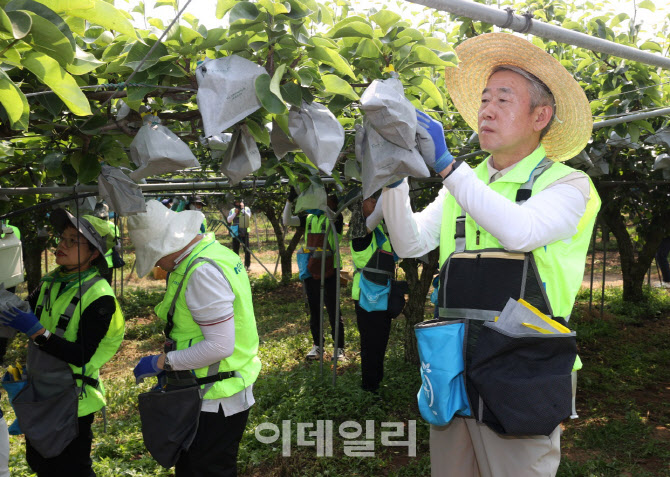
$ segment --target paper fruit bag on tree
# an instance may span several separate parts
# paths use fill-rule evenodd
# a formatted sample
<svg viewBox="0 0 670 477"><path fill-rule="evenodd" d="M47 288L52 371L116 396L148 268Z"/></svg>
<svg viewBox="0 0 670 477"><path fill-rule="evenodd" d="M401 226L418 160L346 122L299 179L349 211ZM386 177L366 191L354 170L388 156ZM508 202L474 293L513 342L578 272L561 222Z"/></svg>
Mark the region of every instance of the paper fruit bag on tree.
<svg viewBox="0 0 670 477"><path fill-rule="evenodd" d="M355 149L357 158L361 165L363 199L368 198L384 186L408 176L417 177L429 177L430 173L418 150L414 147L408 150L398 146L384 139L370 124L366 116L363 126L356 125Z"/></svg>
<svg viewBox="0 0 670 477"><path fill-rule="evenodd" d="M215 135L229 128L260 108L261 104L256 95L255 82L258 77L267 73L264 68L251 61L235 55L224 57L213 60L207 59L196 68L196 78L198 83L197 102L203 121L205 136Z"/></svg>
<svg viewBox="0 0 670 477"><path fill-rule="evenodd" d="M325 211L327 207L327 194L323 185L313 182L311 182L307 189L297 197L295 207L295 213L297 213L312 209L316 209Z"/></svg>
<svg viewBox="0 0 670 477"><path fill-rule="evenodd" d="M337 161L345 139L344 129L334 115L326 107L315 102L309 103L303 102L301 108L292 108L289 112L289 131L294 141L316 167L326 174L330 175Z"/></svg>
<svg viewBox="0 0 670 477"><path fill-rule="evenodd" d="M139 168L129 174L131 179L138 181L144 178L171 172L190 167L199 167L199 163L186 143L185 143L171 131L160 123L160 119L152 115L146 115L143 119L144 123L130 145L130 157Z"/></svg>
<svg viewBox="0 0 670 477"><path fill-rule="evenodd" d="M402 148L409 150L415 147L415 138L417 122L415 108L405 96L402 84L398 78L390 78L385 80L374 80L361 96L360 107L376 132L388 141Z"/></svg>
<svg viewBox="0 0 670 477"><path fill-rule="evenodd" d="M228 148L224 153L220 169L222 173L228 177L232 185L236 185L245 177L251 174L260 168L261 164L261 157L256 142L246 126L243 124L234 132Z"/></svg>
<svg viewBox="0 0 670 477"><path fill-rule="evenodd" d="M139 185L128 177L125 173L118 168L107 165L101 166L101 173L98 178L99 195L109 206L110 210L121 216L128 216L146 212L146 206L144 198Z"/></svg>
<svg viewBox="0 0 670 477"><path fill-rule="evenodd" d="M275 121L272 122L272 130L270 136L271 146L277 157L279 159L283 158L287 153L300 149L300 147L284 132L279 124Z"/></svg>

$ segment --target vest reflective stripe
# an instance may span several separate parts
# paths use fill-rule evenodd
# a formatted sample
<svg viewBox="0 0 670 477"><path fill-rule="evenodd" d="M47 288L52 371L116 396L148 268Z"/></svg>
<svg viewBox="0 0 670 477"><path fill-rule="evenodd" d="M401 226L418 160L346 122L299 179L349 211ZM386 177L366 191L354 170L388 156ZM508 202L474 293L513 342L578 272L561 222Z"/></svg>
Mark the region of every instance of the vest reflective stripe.
<svg viewBox="0 0 670 477"><path fill-rule="evenodd" d="M376 250L378 249L376 237L373 230L371 242L365 250L361 251L355 251L352 245L350 245L354 267L356 269L360 269L366 266L369 261ZM352 298L357 301L360 297L360 272L355 270L352 287ZM382 245L382 250L392 253L392 249L388 237L384 234L382 225L381 224L376 227L386 238L386 240Z"/></svg>
<svg viewBox="0 0 670 477"><path fill-rule="evenodd" d="M81 313L93 302L103 296L110 296L114 297L116 308L107 331L90 360L82 367L70 364L73 373L83 375L99 381L99 387L83 386L78 406L78 416L85 416L101 409L106 404L104 386L99 376L99 369L114 356L123 339L125 327L125 321L120 307L108 282L103 279L97 282L82 296L80 301L77 305L63 335L63 339L74 343L77 338ZM64 284L56 282L51 288L50 300L51 306L43 308L40 314L40 322L48 330L55 334L59 319L79 290L78 283L65 291L58 297L59 288ZM43 283L37 303L42 303L44 295L49 287L49 283ZM98 272L86 278L100 277ZM77 385L82 386L81 380L77 380Z"/></svg>
<svg viewBox="0 0 670 477"><path fill-rule="evenodd" d="M586 255L595 221L600 205L600 199L589 177L590 197L584 214L578 225L576 234L567 241L560 241L532 250L553 311L556 316L569 317L575 298L583 279ZM515 201L517 189L527 181L533 169L544 156L544 148L538 148L534 153L520 161L517 166L501 178L488 186L511 201ZM441 228L440 247L440 267L455 248L455 221L461 209L452 196L448 194L445 199ZM466 215L466 250L493 248L503 248L497 239L476 224L470 215ZM556 163L538 177L532 189L533 196L555 181L577 171L561 163ZM488 181L487 158L474 169L479 180ZM479 244L477 244L477 232L479 232Z"/></svg>
<svg viewBox="0 0 670 477"><path fill-rule="evenodd" d="M158 316L166 321L168 312L180 282L185 279L177 299L173 318L174 324L170 337L175 341L177 350L186 349L205 339L199 326L194 320L186 304L185 295L189 279L194 271L206 262L195 264L184 278L184 273L191 261L198 257L207 257L214 260L223 271L235 295L234 305L235 343L232 355L221 361L218 368L218 372L237 371L241 377L235 377L216 382L205 395L205 399L216 399L231 396L255 382L260 371L261 363L257 355L259 342L254 314L249 280L239 256L215 241L213 234L208 233L185 260L170 274L168 286L164 299L155 309ZM208 366L194 370L197 377L207 377Z"/></svg>

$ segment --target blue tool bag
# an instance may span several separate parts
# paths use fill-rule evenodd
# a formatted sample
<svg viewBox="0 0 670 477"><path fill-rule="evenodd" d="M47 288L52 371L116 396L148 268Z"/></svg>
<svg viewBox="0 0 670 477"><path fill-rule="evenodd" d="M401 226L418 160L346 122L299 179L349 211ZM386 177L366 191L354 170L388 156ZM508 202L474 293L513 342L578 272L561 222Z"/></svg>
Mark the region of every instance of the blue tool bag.
<svg viewBox="0 0 670 477"><path fill-rule="evenodd" d="M449 423L455 415L464 416L470 416L471 412L465 387L464 372L463 344L465 331L465 324L461 321L448 321L432 320L418 324L415 328L421 366L422 385L417 395L418 404L421 415L429 423L440 426Z"/></svg>
<svg viewBox="0 0 670 477"><path fill-rule="evenodd" d="M311 254L310 252L303 249L299 249L296 254L296 258L299 271L299 279L302 280L312 277L311 273L308 269L308 264Z"/></svg>
<svg viewBox="0 0 670 477"><path fill-rule="evenodd" d="M230 228L230 232L231 236L235 238L239 237L239 226L237 225L231 225Z"/></svg>
<svg viewBox="0 0 670 477"><path fill-rule="evenodd" d="M381 285L366 279L364 273L361 273L359 281L360 291L359 305L365 310L369 312L388 310L389 296L391 289L391 280L387 278L387 282L385 285Z"/></svg>

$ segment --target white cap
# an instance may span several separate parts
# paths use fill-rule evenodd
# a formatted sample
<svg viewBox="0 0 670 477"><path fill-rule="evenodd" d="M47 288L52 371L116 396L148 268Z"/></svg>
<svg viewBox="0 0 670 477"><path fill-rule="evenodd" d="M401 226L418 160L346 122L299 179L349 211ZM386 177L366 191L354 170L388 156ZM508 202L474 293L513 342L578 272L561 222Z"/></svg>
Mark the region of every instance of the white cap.
<svg viewBox="0 0 670 477"><path fill-rule="evenodd" d="M145 276L161 258L183 249L199 234L200 227L205 218L203 212L186 210L179 213L167 208L156 200L151 200L146 203L146 212L128 217L128 224L129 236L135 247L136 255L136 270L139 277Z"/></svg>

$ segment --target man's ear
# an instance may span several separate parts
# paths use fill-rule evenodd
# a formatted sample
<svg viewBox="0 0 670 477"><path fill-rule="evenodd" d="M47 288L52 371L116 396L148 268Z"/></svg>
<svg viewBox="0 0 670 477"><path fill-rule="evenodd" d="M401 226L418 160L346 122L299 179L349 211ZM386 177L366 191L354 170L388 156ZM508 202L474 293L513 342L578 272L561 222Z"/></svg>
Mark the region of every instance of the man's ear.
<svg viewBox="0 0 670 477"><path fill-rule="evenodd" d="M546 105L542 106L536 106L534 113L534 131L539 132L543 130L551 120L553 115L553 107Z"/></svg>

